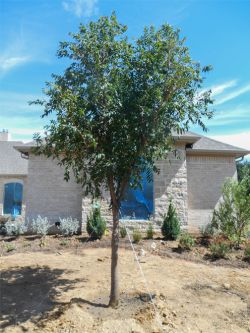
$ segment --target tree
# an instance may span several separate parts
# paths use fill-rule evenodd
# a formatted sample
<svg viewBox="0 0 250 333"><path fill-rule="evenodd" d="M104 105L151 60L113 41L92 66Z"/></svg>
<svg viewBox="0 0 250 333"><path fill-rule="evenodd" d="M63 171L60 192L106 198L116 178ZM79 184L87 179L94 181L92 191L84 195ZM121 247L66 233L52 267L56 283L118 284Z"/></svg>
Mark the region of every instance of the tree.
<svg viewBox="0 0 250 333"><path fill-rule="evenodd" d="M178 217L174 206L172 202L171 200L168 208L168 212L164 219L161 229L162 233L165 239L170 240L176 240L178 237L180 233L180 222Z"/></svg>
<svg viewBox="0 0 250 333"><path fill-rule="evenodd" d="M250 161L247 160L243 162L239 162L237 163L237 167L238 179L240 183L243 179L244 178L247 183L248 189L248 194L250 194Z"/></svg>
<svg viewBox="0 0 250 333"><path fill-rule="evenodd" d="M222 190L222 200L218 208L214 210L212 221L212 227L216 230L220 231L230 239L236 241L236 246L239 247L242 237L246 237L246 233L248 232L250 224L250 201L249 184L247 178L243 178L239 184L237 181L229 179L225 183Z"/></svg>
<svg viewBox="0 0 250 333"><path fill-rule="evenodd" d="M45 129L45 139L36 133L35 138L39 147L37 152L60 160L59 164L65 168L65 179L68 180L72 171L75 178L84 188L86 193L95 198L101 195L102 189L107 188L111 198L110 206L113 214L111 281L110 306L114 307L118 305L119 294L118 279L119 213L120 203L127 185L139 186L142 172L149 168L156 172L155 160L164 157L171 149L173 141L172 135L173 131L180 133L188 129L190 124L199 124L205 131L204 118L213 116L209 110L210 98L210 91L201 91L203 80L202 73L210 70L209 65L203 68L191 59L188 49L185 45L185 39L181 39L179 30L174 30L169 24L164 24L157 30L153 27L145 28L143 34L137 40L130 42L126 36L127 27L117 22L117 17L113 14L109 17L101 17L95 22L80 26L78 34L70 34L72 40L61 42L57 54L59 58L67 58L70 63L62 75L53 75L45 90L47 100L39 100L32 102L43 106L44 110L42 117L53 115Z"/></svg>

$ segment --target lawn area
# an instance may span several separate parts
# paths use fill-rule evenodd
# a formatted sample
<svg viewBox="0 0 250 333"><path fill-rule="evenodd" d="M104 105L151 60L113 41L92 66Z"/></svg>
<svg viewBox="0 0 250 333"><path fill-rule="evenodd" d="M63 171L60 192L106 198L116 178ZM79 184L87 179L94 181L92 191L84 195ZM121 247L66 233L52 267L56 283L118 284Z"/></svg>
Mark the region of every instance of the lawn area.
<svg viewBox="0 0 250 333"><path fill-rule="evenodd" d="M41 238L20 236L17 240L6 237L1 238L0 252L1 276L1 317L0 326L2 332L11 333L15 332L98 333L106 333L199 332L249 332L250 322L249 318L250 276L249 264L243 260L241 249L230 254L230 259L210 260L206 248L198 245L191 252L178 252L177 242L164 242L159 238L152 240L143 240L135 245L137 254L141 254L141 248L145 249L145 255L139 259L157 310L157 317L149 300L145 285L133 255L128 239L121 239L120 254L120 278L121 300L118 310L107 307L109 297L110 277L110 236L105 236L101 241L88 241L87 236L74 236L69 238L49 236L41 243Z"/></svg>

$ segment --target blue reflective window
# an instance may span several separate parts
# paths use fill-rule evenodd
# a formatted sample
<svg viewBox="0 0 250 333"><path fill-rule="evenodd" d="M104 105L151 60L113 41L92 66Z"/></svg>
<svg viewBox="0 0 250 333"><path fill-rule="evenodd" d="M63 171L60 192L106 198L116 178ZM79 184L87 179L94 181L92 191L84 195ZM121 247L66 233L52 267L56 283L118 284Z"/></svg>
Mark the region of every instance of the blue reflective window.
<svg viewBox="0 0 250 333"><path fill-rule="evenodd" d="M142 188L132 189L134 188L129 187L126 189L123 201L122 200L120 210L122 219L139 220L148 220L153 213L154 209L153 180L148 182L147 177L145 171L142 175L142 180L141 182Z"/></svg>
<svg viewBox="0 0 250 333"><path fill-rule="evenodd" d="M7 183L9 184L5 184L4 191L4 202L3 213L6 214L11 214L12 216L21 215L22 205L23 185L19 183Z"/></svg>

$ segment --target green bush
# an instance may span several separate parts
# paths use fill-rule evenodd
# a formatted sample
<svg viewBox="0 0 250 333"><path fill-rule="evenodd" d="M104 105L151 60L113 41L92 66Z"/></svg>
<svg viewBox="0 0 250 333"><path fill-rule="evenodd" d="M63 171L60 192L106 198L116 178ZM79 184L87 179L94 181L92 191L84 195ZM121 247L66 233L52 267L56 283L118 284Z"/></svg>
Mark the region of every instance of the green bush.
<svg viewBox="0 0 250 333"><path fill-rule="evenodd" d="M208 223L206 226L202 226L200 229L201 236L205 238L207 237L211 237L215 235L216 231L211 223Z"/></svg>
<svg viewBox="0 0 250 333"><path fill-rule="evenodd" d="M138 243L142 238L142 235L140 230L138 229L134 229L133 232L133 241L134 243Z"/></svg>
<svg viewBox="0 0 250 333"><path fill-rule="evenodd" d="M94 207L92 211L88 217L87 218L87 231L90 237L94 239L101 239L105 232L106 228L106 221L102 218L100 208L98 207Z"/></svg>
<svg viewBox="0 0 250 333"><path fill-rule="evenodd" d="M190 250L194 247L195 243L195 240L190 234L186 233L182 233L179 241L178 247L182 250Z"/></svg>
<svg viewBox="0 0 250 333"><path fill-rule="evenodd" d="M228 254L230 251L230 247L227 243L223 242L218 242L220 243L214 243L210 245L210 250L213 258L218 259L222 258L226 258Z"/></svg>
<svg viewBox="0 0 250 333"><path fill-rule="evenodd" d="M175 208L172 203L173 202L170 202L167 215L164 218L163 224L161 230L163 235L165 239L170 240L176 240L180 233L180 222L177 215Z"/></svg>
<svg viewBox="0 0 250 333"><path fill-rule="evenodd" d="M121 228L120 226L120 234L121 238L125 238L127 234L126 228L122 226Z"/></svg>
<svg viewBox="0 0 250 333"><path fill-rule="evenodd" d="M249 261L250 263L250 244L249 242L246 246L245 250L244 251L244 256L245 260Z"/></svg>
<svg viewBox="0 0 250 333"><path fill-rule="evenodd" d="M6 244L6 251L9 252L16 250L16 249L15 245L11 244Z"/></svg>
<svg viewBox="0 0 250 333"><path fill-rule="evenodd" d="M153 239L154 233L153 226L151 222L148 226L147 231L147 239Z"/></svg>
<svg viewBox="0 0 250 333"><path fill-rule="evenodd" d="M250 225L250 196L247 179L243 177L242 182L238 183L234 180L229 180L224 184L222 192L222 200L217 210L214 211L212 221L212 227L219 232L226 236L231 240L234 241L237 248L244 237L245 238L249 229Z"/></svg>

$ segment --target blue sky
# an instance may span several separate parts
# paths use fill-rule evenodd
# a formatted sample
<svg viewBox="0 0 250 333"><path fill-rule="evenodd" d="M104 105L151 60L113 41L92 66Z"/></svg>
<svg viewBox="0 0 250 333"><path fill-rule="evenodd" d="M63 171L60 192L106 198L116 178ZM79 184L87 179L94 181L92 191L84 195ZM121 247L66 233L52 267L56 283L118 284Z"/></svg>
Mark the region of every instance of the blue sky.
<svg viewBox="0 0 250 333"><path fill-rule="evenodd" d="M208 76L205 87L212 89L215 102L213 108L215 112L214 118L206 123L209 130L207 135L226 142L237 145L250 150L250 0L241 1L211 0L190 1L172 0L44 0L0 0L0 128L8 129L13 139L27 140L31 139L34 132L41 130L45 122L40 118L41 110L34 106L28 106L27 102L41 96L46 81L50 80L51 73L61 73L65 66L64 62L55 57L59 42L68 38L68 32L77 31L80 22L84 23L96 19L101 15L109 15L115 10L119 20L128 25L128 33L130 37L137 37L142 31L144 26L152 24L156 26L166 22L181 29L182 35L187 37L187 42L194 60L200 61L202 65L211 64L214 69ZM202 133L199 128L192 128L197 132Z"/></svg>

